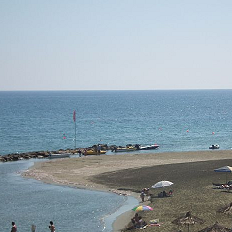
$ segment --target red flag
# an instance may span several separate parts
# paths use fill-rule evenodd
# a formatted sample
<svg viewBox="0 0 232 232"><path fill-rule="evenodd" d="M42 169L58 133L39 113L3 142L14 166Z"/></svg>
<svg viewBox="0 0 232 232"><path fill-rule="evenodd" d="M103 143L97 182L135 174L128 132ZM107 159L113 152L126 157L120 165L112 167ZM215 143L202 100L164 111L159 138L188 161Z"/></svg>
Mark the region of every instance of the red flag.
<svg viewBox="0 0 232 232"><path fill-rule="evenodd" d="M73 121L76 122L76 111L74 109L73 116Z"/></svg>

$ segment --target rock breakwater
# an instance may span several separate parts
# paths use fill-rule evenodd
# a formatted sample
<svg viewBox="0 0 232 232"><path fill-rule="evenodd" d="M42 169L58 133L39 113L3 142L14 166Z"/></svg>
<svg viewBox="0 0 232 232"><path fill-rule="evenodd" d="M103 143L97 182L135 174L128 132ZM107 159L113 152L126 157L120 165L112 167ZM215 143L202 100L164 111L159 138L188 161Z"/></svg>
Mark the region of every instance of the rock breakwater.
<svg viewBox="0 0 232 232"><path fill-rule="evenodd" d="M54 153L68 153L73 154L73 155L78 153L78 151L82 151L89 148L96 149L97 147L97 145L93 145L92 147L84 148L69 149L71 148L65 149L60 149L56 151L39 151L31 152L19 153L15 153L4 155L0 155L0 162L3 162L16 161L28 159L35 158L39 158L43 159L44 158L48 158L49 154ZM109 147L105 144L100 144L102 149L103 150L107 150L112 149L112 146Z"/></svg>
<svg viewBox="0 0 232 232"><path fill-rule="evenodd" d="M16 161L21 160L29 159L34 158L46 158L48 157L50 153L71 153L73 154L77 152L74 150L59 150L57 151L38 151L34 152L18 153L14 153L0 156L0 162Z"/></svg>

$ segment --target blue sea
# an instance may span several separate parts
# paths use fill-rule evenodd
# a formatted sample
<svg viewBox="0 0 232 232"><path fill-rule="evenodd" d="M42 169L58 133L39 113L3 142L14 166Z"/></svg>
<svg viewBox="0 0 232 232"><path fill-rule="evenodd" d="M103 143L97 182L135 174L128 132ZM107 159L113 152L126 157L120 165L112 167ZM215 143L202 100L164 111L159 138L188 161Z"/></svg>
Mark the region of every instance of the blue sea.
<svg viewBox="0 0 232 232"><path fill-rule="evenodd" d="M77 147L87 147L98 143L102 143L110 145L122 145L139 143L140 144L152 144L156 143L160 145L159 152L174 151L204 150L208 149L209 145L216 143L220 144L221 149L230 149L232 146L231 140L232 128L232 90L179 90L174 91L76 91L0 92L0 139L1 143L0 150L0 155L19 152L53 150L70 148L74 148L75 130L75 125L73 121L73 111L76 110L76 143Z"/></svg>
<svg viewBox="0 0 232 232"><path fill-rule="evenodd" d="M21 92L0 92L0 154L16 153L74 148L75 144L75 124L73 120L73 111L76 110L76 147L87 147L99 143L111 145L142 144L159 144L161 148L152 152L208 150L209 146L216 143L220 145L220 149L226 150L232 148L232 90L175 90L171 91L53 91ZM0 214L0 231L9 231L11 221L16 221L19 232L29 232L31 224L36 224L38 231L46 231L50 220L54 220L58 232L70 232L74 230L81 232L96 231L112 231L111 223L119 213L129 209L138 202L133 199L107 193L83 190L66 187L45 184L38 181L23 179L19 173L28 168L36 162L41 162L36 160L3 163L0 163L0 197L1 201ZM109 220L107 222L107 215L111 215ZM113 155L110 151L107 155Z"/></svg>

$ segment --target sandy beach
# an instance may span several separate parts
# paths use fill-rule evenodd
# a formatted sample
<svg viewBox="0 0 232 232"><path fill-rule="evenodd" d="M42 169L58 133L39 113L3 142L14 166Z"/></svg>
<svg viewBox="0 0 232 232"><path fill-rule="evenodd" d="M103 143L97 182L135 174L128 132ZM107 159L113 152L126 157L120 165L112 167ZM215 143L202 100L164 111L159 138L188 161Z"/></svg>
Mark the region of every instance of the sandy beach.
<svg viewBox="0 0 232 232"><path fill-rule="evenodd" d="M142 188L148 187L161 180L169 180L173 182L174 196L167 199L155 198L159 190L153 188L151 193L155 196L154 201L151 205L155 211L146 212L142 212L142 217L147 221L158 217L161 222L162 231L173 231L177 227L170 222L177 217L190 210L194 213L204 218L207 222L205 226L218 220L227 226L231 226L227 218L215 213L217 208L232 201L232 195L219 192L218 190L213 189L212 182L220 182L225 181L225 175L216 173L212 170L219 167L232 164L232 151L218 151L181 152L177 153L163 153L112 155L90 156L80 158L60 159L39 163L24 173L25 177L33 178L48 183L53 183L61 185L66 185L81 188L109 191L119 194L131 195L138 198ZM129 222L134 212L132 211L118 217L114 225L114 231L121 231ZM154 231L161 228L147 227L146 231ZM204 228L204 226L196 225L193 229Z"/></svg>

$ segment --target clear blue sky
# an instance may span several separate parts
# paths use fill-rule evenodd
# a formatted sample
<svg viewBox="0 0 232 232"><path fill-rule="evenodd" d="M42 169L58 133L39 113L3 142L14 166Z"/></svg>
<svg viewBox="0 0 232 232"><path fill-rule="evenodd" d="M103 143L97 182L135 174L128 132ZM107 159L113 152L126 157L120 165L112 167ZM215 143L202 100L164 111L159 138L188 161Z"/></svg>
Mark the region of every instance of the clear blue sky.
<svg viewBox="0 0 232 232"><path fill-rule="evenodd" d="M232 89L232 0L139 0L98 0L92 1L80 0L0 0L0 90L119 90L182 89Z"/></svg>

